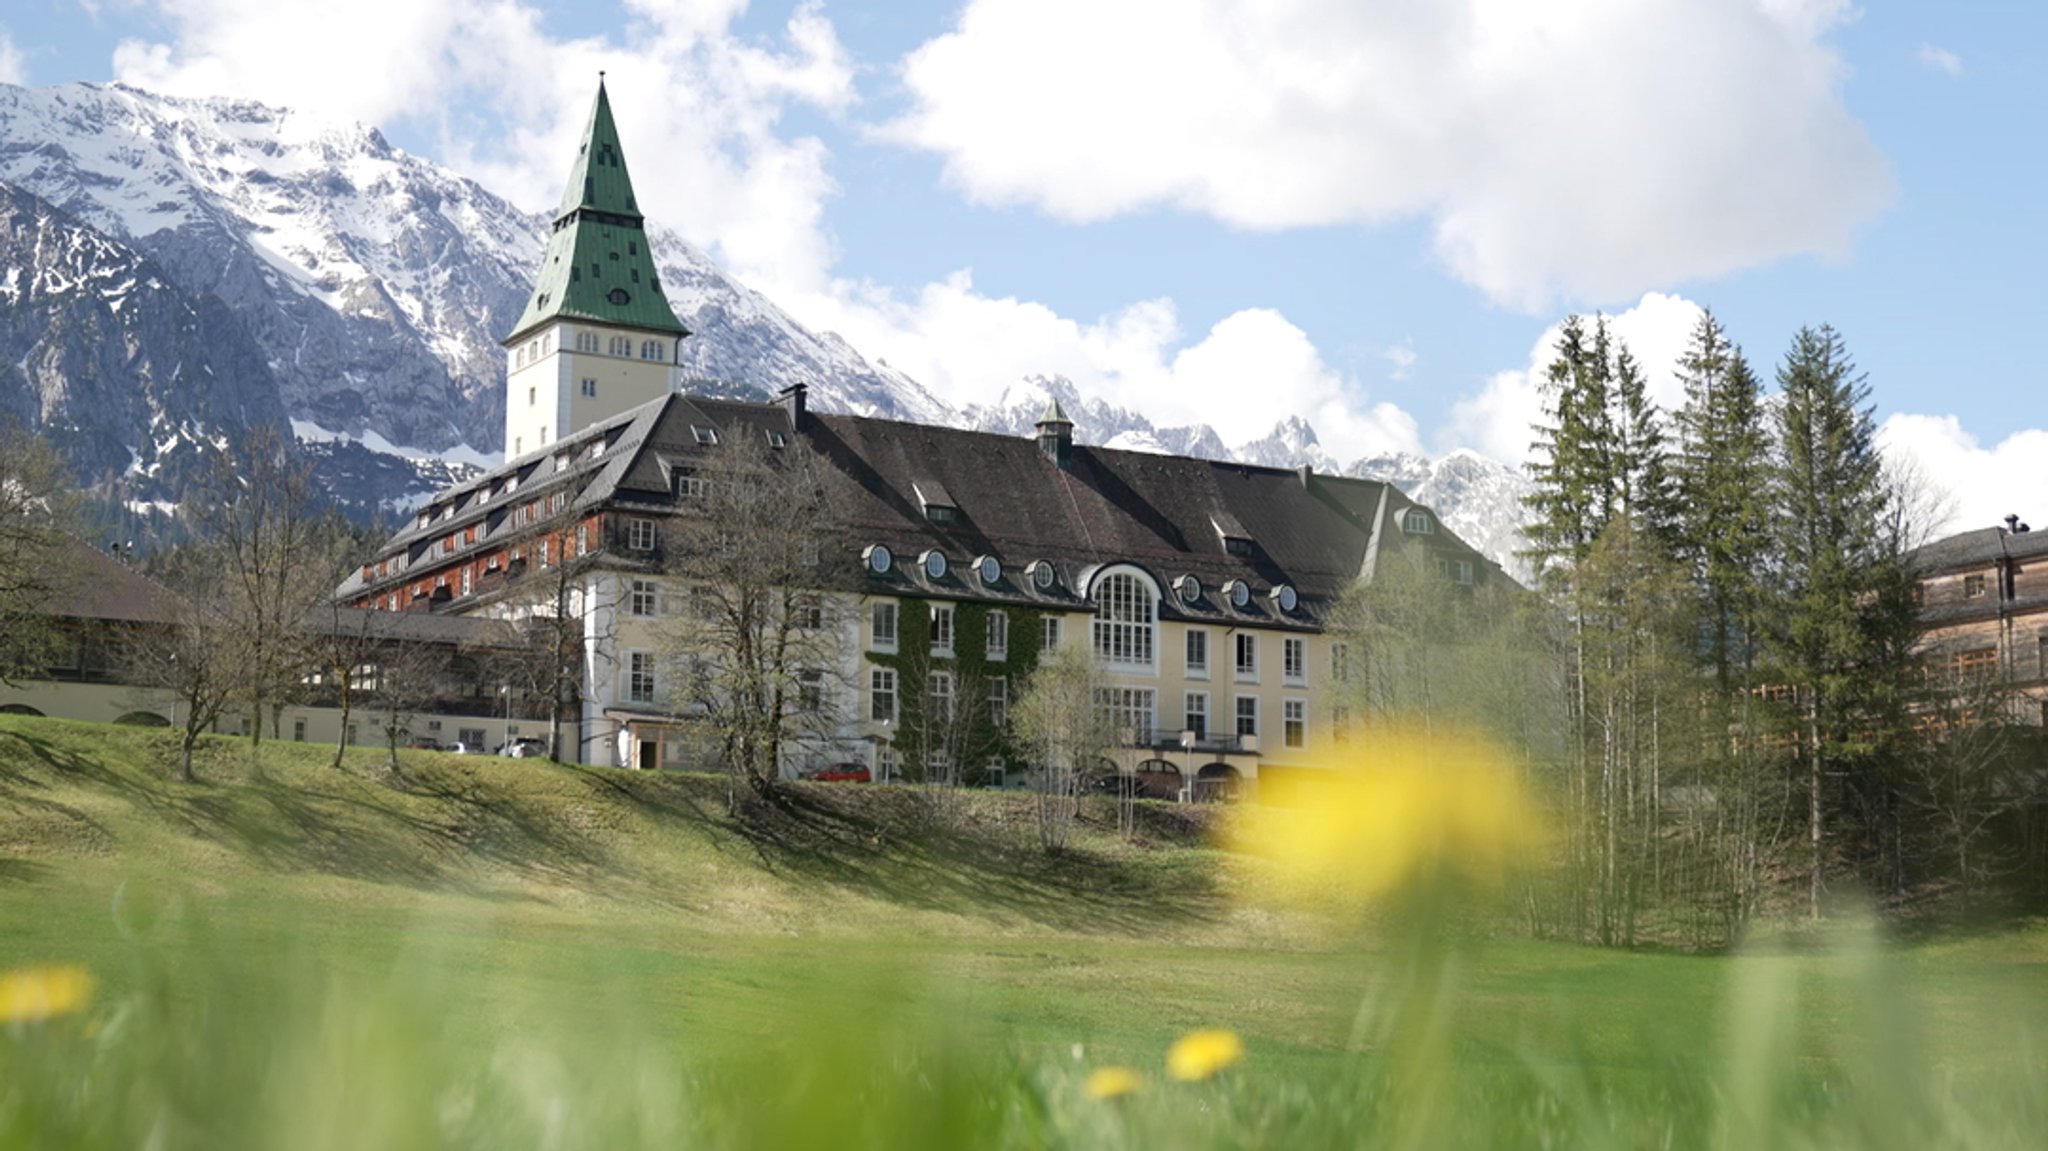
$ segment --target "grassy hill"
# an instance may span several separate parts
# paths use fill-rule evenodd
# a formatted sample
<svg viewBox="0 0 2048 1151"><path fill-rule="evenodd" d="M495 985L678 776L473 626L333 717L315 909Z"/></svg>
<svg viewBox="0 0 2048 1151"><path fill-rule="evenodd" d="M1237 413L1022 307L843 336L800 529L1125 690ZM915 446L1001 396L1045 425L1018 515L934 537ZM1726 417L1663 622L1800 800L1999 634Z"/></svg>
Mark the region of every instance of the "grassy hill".
<svg viewBox="0 0 2048 1151"><path fill-rule="evenodd" d="M1634 954L1416 930L1395 919L1340 932L1262 899L1269 873L1210 844L1208 811L1146 806L1137 843L1119 841L1102 810L1060 855L1038 850L1027 797L817 784L729 815L725 780L416 752L396 782L369 750L329 768L330 748L209 740L191 785L170 781L175 745L159 732L0 716L0 969L84 971L95 990L73 1013L0 1024L0 1147L824 1146L829 1147L1671 1145L2029 1146L2048 1120L2048 931L2028 929L1891 947L1855 923L1813 949L1738 958ZM1171 1083L1161 1059L1177 1035L1213 1026L1243 1037L1244 1063L1207 1082ZM1121 1101L1088 1098L1087 1075L1118 1064L1143 1072L1147 1089Z"/></svg>
<svg viewBox="0 0 2048 1151"><path fill-rule="evenodd" d="M336 771L330 747L270 742L253 755L246 740L210 739L201 744L193 784L174 782L175 738L149 730L0 715L0 878L95 872L95 861L183 877L204 890L293 887L347 900L351 883L372 885L381 901L445 894L626 915L656 913L720 930L843 930L855 923L942 932L952 917L970 917L979 928L1165 932L1217 926L1227 916L1219 854L1207 845L1208 810L1148 805L1133 843L1114 836L1107 799L1085 813L1071 849L1050 855L1038 848L1029 796L837 784L795 785L774 805L746 795L735 813L723 777L568 767L545 761L406 751L395 777L382 750L351 750Z"/></svg>

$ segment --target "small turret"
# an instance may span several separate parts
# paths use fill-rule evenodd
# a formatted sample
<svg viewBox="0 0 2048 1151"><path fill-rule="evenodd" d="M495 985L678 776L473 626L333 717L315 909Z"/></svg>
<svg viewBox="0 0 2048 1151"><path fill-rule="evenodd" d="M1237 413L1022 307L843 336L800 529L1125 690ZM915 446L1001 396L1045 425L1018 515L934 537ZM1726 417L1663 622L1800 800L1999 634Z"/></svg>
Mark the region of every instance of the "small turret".
<svg viewBox="0 0 2048 1151"><path fill-rule="evenodd" d="M1036 424L1037 439L1041 449L1059 468L1066 469L1070 465L1073 425L1060 406L1056 398L1049 397L1047 406Z"/></svg>

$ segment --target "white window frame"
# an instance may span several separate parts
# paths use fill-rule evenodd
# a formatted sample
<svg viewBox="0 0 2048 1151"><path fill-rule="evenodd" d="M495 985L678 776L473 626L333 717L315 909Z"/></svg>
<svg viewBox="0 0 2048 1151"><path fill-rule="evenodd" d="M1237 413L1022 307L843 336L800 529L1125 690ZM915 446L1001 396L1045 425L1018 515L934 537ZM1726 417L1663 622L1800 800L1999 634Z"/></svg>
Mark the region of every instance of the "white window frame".
<svg viewBox="0 0 2048 1151"><path fill-rule="evenodd" d="M629 615L640 618L651 618L659 615L659 586L655 581L636 579L629 583L628 605Z"/></svg>
<svg viewBox="0 0 2048 1151"><path fill-rule="evenodd" d="M1152 743L1157 728L1156 689L1144 687L1112 686L1098 689L1097 707L1107 711L1118 740L1126 739L1125 732L1129 732L1129 746L1146 746Z"/></svg>
<svg viewBox="0 0 2048 1151"><path fill-rule="evenodd" d="M1007 724L1007 711L1009 699L1007 676L998 675L988 678L988 720L993 727L1000 728Z"/></svg>
<svg viewBox="0 0 2048 1151"><path fill-rule="evenodd" d="M1210 715L1209 703L1210 697L1208 691L1187 691L1184 696L1183 719L1182 730L1195 732L1196 740L1204 740L1209 737L1210 729L1209 721Z"/></svg>
<svg viewBox="0 0 2048 1151"><path fill-rule="evenodd" d="M955 608L951 603L932 602L930 606L930 654L937 657L951 658L955 653Z"/></svg>
<svg viewBox="0 0 2048 1151"><path fill-rule="evenodd" d="M1259 683L1258 666L1258 636L1253 632L1237 632L1234 636L1234 678L1237 683Z"/></svg>
<svg viewBox="0 0 2048 1151"><path fill-rule="evenodd" d="M987 613L985 656L988 661L1004 661L1007 657L1009 642L1009 618L1006 610L994 609Z"/></svg>
<svg viewBox="0 0 2048 1151"><path fill-rule="evenodd" d="M1307 717L1307 700L1289 697L1283 701L1283 743L1285 747L1293 749L1306 748Z"/></svg>
<svg viewBox="0 0 2048 1151"><path fill-rule="evenodd" d="M898 603L892 600L878 600L870 604L870 650L893 652L897 650L900 631Z"/></svg>
<svg viewBox="0 0 2048 1151"><path fill-rule="evenodd" d="M654 551L656 542L656 526L653 520L640 517L634 517L627 520L627 545L630 550L642 552Z"/></svg>
<svg viewBox="0 0 2048 1151"><path fill-rule="evenodd" d="M899 714L898 679L895 669L882 667L870 668L869 689L869 717L872 722L895 723ZM881 714L881 704L887 700L887 714Z"/></svg>
<svg viewBox="0 0 2048 1151"><path fill-rule="evenodd" d="M1185 631L1184 650L1184 678L1204 680L1209 679L1209 634L1206 628L1190 628Z"/></svg>
<svg viewBox="0 0 2048 1151"><path fill-rule="evenodd" d="M1156 671L1157 595L1148 581L1129 571L1114 571L1100 577L1091 589L1090 598L1096 607L1091 626L1091 634L1097 659L1108 667L1127 670Z"/></svg>
<svg viewBox="0 0 2048 1151"><path fill-rule="evenodd" d="M1233 698L1233 732L1238 738L1248 737L1257 738L1259 733L1259 697L1255 695L1238 695Z"/></svg>
<svg viewBox="0 0 2048 1151"><path fill-rule="evenodd" d="M825 625L823 599L815 593L804 593L795 598L793 610L793 623L797 629L807 631L818 631L823 629Z"/></svg>
<svg viewBox="0 0 2048 1151"><path fill-rule="evenodd" d="M1302 685L1306 683L1306 640L1299 637L1283 637L1283 680L1290 685Z"/></svg>
<svg viewBox="0 0 2048 1151"><path fill-rule="evenodd" d="M1063 639L1062 617L1055 615L1047 615L1041 618L1041 654L1047 654L1059 647Z"/></svg>
<svg viewBox="0 0 2048 1151"><path fill-rule="evenodd" d="M802 713L820 716L827 716L829 708L829 696L827 692L825 674L822 670L814 668L799 668L795 674L798 710Z"/></svg>
<svg viewBox="0 0 2048 1151"><path fill-rule="evenodd" d="M935 669L928 672L926 678L926 699L928 716L936 722L950 724L958 716L955 678L951 670Z"/></svg>
<svg viewBox="0 0 2048 1151"><path fill-rule="evenodd" d="M653 653L645 651L628 651L626 663L627 670L622 687L623 701L629 703L653 704L658 689L656 660Z"/></svg>

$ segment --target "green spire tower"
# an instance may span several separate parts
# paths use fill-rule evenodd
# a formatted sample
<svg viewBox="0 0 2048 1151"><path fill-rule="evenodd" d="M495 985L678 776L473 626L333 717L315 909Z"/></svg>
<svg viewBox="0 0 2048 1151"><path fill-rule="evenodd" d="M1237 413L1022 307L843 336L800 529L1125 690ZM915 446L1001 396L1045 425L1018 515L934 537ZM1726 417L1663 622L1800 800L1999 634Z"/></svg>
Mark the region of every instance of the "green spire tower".
<svg viewBox="0 0 2048 1151"><path fill-rule="evenodd" d="M504 449L508 459L536 451L587 426L667 394L677 385L677 351L688 333L663 295L601 75L600 83L533 292L518 323L503 343L508 351L508 385Z"/></svg>

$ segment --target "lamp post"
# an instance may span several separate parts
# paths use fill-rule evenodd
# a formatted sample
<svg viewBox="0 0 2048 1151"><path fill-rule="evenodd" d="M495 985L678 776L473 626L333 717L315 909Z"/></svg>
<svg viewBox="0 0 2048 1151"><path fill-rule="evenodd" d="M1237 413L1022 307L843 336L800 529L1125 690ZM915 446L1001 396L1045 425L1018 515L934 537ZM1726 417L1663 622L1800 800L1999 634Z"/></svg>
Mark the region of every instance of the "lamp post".
<svg viewBox="0 0 2048 1151"><path fill-rule="evenodd" d="M1180 733L1179 741L1184 754L1184 782L1180 797L1182 802L1188 802L1193 794L1194 783L1193 750L1198 738L1193 729L1183 729Z"/></svg>
<svg viewBox="0 0 2048 1151"><path fill-rule="evenodd" d="M892 721L886 718L879 721L879 732L876 737L876 761L873 781L877 783L887 782L890 772L889 759L892 742L891 735Z"/></svg>

